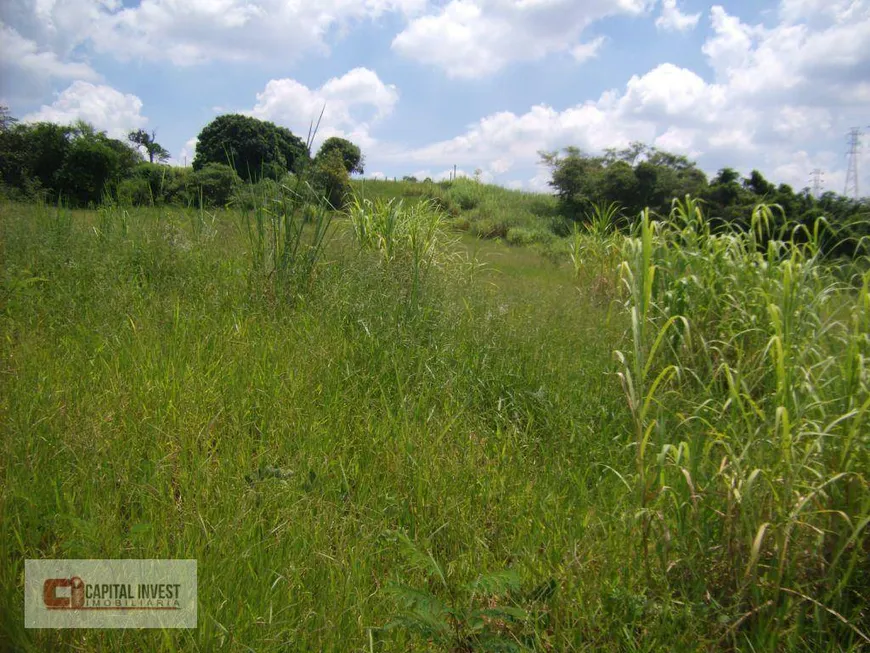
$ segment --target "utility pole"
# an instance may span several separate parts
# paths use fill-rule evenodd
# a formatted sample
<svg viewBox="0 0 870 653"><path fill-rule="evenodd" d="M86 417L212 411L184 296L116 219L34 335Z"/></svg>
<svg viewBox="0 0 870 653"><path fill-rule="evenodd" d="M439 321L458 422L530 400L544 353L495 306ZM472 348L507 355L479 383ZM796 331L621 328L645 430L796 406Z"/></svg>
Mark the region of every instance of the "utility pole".
<svg viewBox="0 0 870 653"><path fill-rule="evenodd" d="M816 168L811 172L812 190L813 195L817 200L820 196L823 185L823 180L824 172L821 168Z"/></svg>
<svg viewBox="0 0 870 653"><path fill-rule="evenodd" d="M859 190L858 161L863 133L859 127L851 128L848 136L849 142L849 149L848 154L849 158L844 193L847 197L851 195L855 200L859 200Z"/></svg>

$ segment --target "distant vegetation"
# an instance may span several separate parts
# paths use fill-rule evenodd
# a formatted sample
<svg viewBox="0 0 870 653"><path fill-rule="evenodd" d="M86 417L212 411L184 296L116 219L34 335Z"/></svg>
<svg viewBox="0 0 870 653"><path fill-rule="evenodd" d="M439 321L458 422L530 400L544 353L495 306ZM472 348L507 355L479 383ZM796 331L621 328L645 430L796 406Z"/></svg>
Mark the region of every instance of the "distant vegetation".
<svg viewBox="0 0 870 653"><path fill-rule="evenodd" d="M822 216L835 225L848 242L837 244L826 242L826 248L835 248L842 253L852 253L862 237L870 237L870 203L853 201L830 191L815 199L808 188L797 192L787 184L773 185L757 169L744 179L735 169L725 168L709 180L696 164L685 157L649 147L641 143L632 143L629 148L607 150L603 156L588 155L575 148L567 148L562 154L541 152L541 159L552 171L552 185L559 200L559 213L565 221L554 228L564 236L575 222L587 222L597 206L618 205L618 226L633 224L642 210L647 207L659 216L668 216L674 198L693 197L702 201L707 215L716 228L748 228L753 208L760 203L779 206L776 218L779 227L788 222L808 228Z"/></svg>
<svg viewBox="0 0 870 653"><path fill-rule="evenodd" d="M358 145L338 137L327 138L312 159L311 145L281 126L245 115L221 115L202 129L191 169L165 165L169 153L157 142L155 132L131 131L127 141L112 139L82 121L68 127L49 123L19 124L3 109L0 134L0 193L12 199L42 199L75 207L94 206L106 202L129 206L190 206L223 207L233 204L250 204L250 199L278 183L293 187L297 178L328 198L334 208L346 207L355 189L366 194L431 200L453 218L453 226L482 238L502 238L515 245L537 244L546 247L589 221L597 206L616 206L613 216L616 228L630 228L643 208L651 208L653 215L667 216L673 200L689 195L703 202L706 214L716 228L733 227L746 229L753 206L762 203L779 206L776 215L807 228L822 216L837 227L840 241L825 241L825 250L850 255L863 250L862 239L870 237L870 205L828 191L816 199L807 188L797 191L785 184L774 185L755 169L746 179L730 167L722 169L711 179L688 158L634 142L625 149L607 149L603 155L591 155L571 146L560 152L540 152L541 162L550 169L553 195L512 191L478 182L479 176L438 183L405 176L401 182L351 181L351 176L364 173L364 156Z"/></svg>

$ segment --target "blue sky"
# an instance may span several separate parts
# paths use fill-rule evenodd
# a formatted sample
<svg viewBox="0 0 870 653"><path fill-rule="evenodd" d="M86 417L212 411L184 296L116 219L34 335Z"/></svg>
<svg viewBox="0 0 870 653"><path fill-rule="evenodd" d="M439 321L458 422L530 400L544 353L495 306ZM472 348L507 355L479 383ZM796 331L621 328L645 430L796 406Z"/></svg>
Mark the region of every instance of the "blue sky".
<svg viewBox="0 0 870 653"><path fill-rule="evenodd" d="M847 129L870 124L870 0L446 0L18 0L5 0L0 6L0 99L19 119L69 122L80 117L118 137L134 128L153 129L178 164L191 159L200 128L221 112L244 112L285 125L304 137L309 121L327 105L321 136L342 135L360 144L367 158L366 176L445 176L455 165L466 174L480 168L485 180L528 189L546 189L546 172L537 165L537 152L574 145L591 152L639 140L695 158L709 174L728 164L745 173L756 167L774 181L805 187L813 167L825 170L825 188L843 192ZM868 146L861 161L862 192L870 188Z"/></svg>

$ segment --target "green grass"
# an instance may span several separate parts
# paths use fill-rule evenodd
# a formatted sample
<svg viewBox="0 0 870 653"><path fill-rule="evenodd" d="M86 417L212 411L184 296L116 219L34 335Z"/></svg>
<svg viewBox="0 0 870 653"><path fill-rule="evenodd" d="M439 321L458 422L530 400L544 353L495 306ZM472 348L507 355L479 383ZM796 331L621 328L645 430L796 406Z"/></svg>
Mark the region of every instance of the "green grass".
<svg viewBox="0 0 870 653"><path fill-rule="evenodd" d="M551 195L512 190L494 185L484 184L468 178L460 178L455 181L441 182L422 182L371 180L358 180L353 182L354 191L364 199L387 201L394 198L403 200L407 205L429 200L448 214L455 229L468 232L477 237L488 239L504 239L514 245L547 244L554 240L554 222L558 222L556 198Z"/></svg>
<svg viewBox="0 0 870 653"><path fill-rule="evenodd" d="M758 260L741 239L647 228L637 238L589 233L576 254L591 258L591 271L500 242L450 237L431 208L437 198L411 195L401 213L391 218L382 204L360 205L353 220L337 218L323 240L318 221L302 224L284 203L249 215L154 209L77 212L10 204L0 206L2 357L0 365L0 649L319 651L498 650L857 650L868 627L867 359L868 291L836 285L810 252ZM26 558L196 558L199 562L199 627L193 631L28 631L23 628L23 571ZM281 264L288 249L317 254L302 267Z"/></svg>

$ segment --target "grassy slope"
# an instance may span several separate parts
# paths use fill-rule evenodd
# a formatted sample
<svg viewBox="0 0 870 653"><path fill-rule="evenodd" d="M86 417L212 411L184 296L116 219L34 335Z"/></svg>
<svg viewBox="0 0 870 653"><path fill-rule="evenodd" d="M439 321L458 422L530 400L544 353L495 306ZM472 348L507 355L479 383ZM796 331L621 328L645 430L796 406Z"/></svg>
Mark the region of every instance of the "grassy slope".
<svg viewBox="0 0 870 653"><path fill-rule="evenodd" d="M357 194L368 199L386 201L396 198L408 204L431 199L452 216L454 228L485 238L506 238L514 244L548 243L553 239L552 226L556 216L556 201L554 196L507 189L498 186L479 183L467 178L461 178L454 182L433 183L429 182L398 182L371 180L357 180L352 183Z"/></svg>
<svg viewBox="0 0 870 653"><path fill-rule="evenodd" d="M401 300L406 287L333 240L330 266L309 300L293 308L249 281L243 242L234 216L219 215L212 233L180 212L136 211L124 236L118 223L101 239L92 228L108 221L85 211L59 219L52 211L6 205L2 207L5 287L2 390L3 450L0 463L2 638L15 649L76 645L92 650L180 648L280 650L355 650L369 643L368 629L385 624L396 608L381 590L391 579L416 582L383 532L400 528L450 566L456 578L473 578L480 570L518 569L528 584L554 579L561 585L549 635L562 647L602 627L582 608L592 577L619 575L623 563L601 565L618 547L620 484L599 462L619 466L626 419L609 355L623 328L608 321L607 310L580 294L561 271L542 277L524 255L512 258L496 246L481 255L497 267L471 285L460 277L431 287L425 311L409 315ZM23 631L21 590L23 558L194 557L200 564L200 628L193 633ZM249 483L245 477L266 464L291 471L290 479ZM387 650L408 650L403 634L376 634Z"/></svg>
<svg viewBox="0 0 870 653"><path fill-rule="evenodd" d="M584 250L580 276L530 250L465 234L456 246L489 264L483 273L457 261L426 280L420 304L410 303L407 269L381 266L357 250L340 222L328 248L328 262L309 294L290 302L272 280L253 274L239 217L227 212L212 218L176 210L58 214L52 209L0 206L3 282L0 406L4 435L0 460L0 613L0 647L29 650L74 646L87 650L423 650L422 640L382 627L398 614L391 583L429 589L445 598L482 573L516 570L523 584L516 599L532 616L511 631L542 650L711 650L738 644L758 650L820 645L803 631L859 637L810 604L781 593L772 613L761 581L775 565L777 537L791 522L771 524L746 564L759 523L791 509L792 494L778 492L781 454L790 446L771 438L771 449L722 455L700 420L684 419L693 410L740 445L742 420L729 419L728 397L703 375L652 403L659 425L642 466L649 479L637 484L634 427L611 351L632 351L627 317L612 300L617 247ZM199 559L200 627L194 632L24 631L21 595L24 558L191 557ZM436 199L449 209L467 194L480 193L453 217L472 226L489 218L481 213L502 205L499 221L533 231L546 223L551 199L465 183L450 187L366 181L363 192L370 198ZM817 408L832 403L813 396L808 406L795 405L795 449L821 476L841 454L805 444L815 433ZM655 251L664 284L674 263L676 289L660 301L675 302L730 282L709 265L690 263L700 286L683 285L671 245ZM721 531L728 486L747 490L761 460L771 480L740 510L748 531ZM408 563L391 532L402 531L442 564L450 592ZM639 550L637 495L661 518L651 526L662 568L650 579ZM757 412L742 418L760 434L779 429L768 376L750 380ZM809 569L796 542L789 552L789 583ZM742 597L733 613L723 613L735 572ZM855 480L850 507L867 499L866 482ZM856 530L845 559L853 560L866 541ZM556 588L547 601L528 598L541 585ZM857 564L850 583L859 585L867 563ZM741 318L739 298L722 320ZM703 344L687 353L701 361L708 353ZM275 469L285 478L259 477L258 470ZM803 468L793 467L795 483L807 483ZM851 515L850 529L864 523L865 513ZM826 518L814 503L808 522ZM689 461L666 451L674 441ZM753 587L752 564L765 570ZM803 320L807 340L813 341L811 320ZM815 364L807 379L832 367ZM692 300L714 309L716 298ZM852 391L860 406L867 392ZM777 269L769 278L774 298Z"/></svg>

